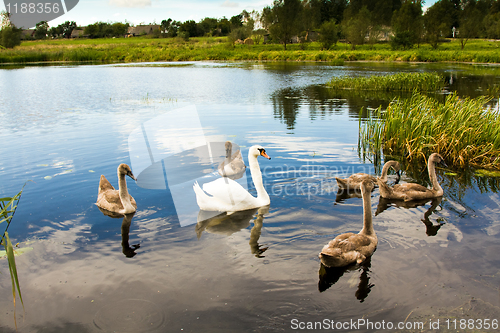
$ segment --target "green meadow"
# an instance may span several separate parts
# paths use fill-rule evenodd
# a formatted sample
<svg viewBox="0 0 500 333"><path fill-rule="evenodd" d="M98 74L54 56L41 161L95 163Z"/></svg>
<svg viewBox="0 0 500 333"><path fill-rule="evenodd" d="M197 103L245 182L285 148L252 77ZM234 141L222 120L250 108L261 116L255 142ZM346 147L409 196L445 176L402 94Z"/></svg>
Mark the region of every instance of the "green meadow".
<svg viewBox="0 0 500 333"><path fill-rule="evenodd" d="M389 43L368 44L357 46L355 50L351 50L351 45L339 42L329 50L321 50L320 43L293 44L287 45L287 50L280 44L233 45L224 37L204 37L190 38L187 42L179 38L162 38L134 37L129 38L86 39L26 41L13 49L0 49L0 63L19 64L42 62L87 62L110 63L171 61L199 61L206 60L237 61L242 60L265 61L323 61L341 64L345 61L378 61L401 62L461 62L484 63L500 63L500 42L487 40L470 40L462 51L458 39L448 40L435 49L426 43L409 50L391 50Z"/></svg>

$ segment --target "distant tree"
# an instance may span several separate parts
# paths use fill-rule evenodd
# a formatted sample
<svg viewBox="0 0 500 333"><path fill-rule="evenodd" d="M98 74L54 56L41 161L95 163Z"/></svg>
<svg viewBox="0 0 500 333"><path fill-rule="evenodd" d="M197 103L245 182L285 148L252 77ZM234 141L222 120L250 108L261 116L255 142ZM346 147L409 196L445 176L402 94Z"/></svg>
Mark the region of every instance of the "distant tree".
<svg viewBox="0 0 500 333"><path fill-rule="evenodd" d="M10 13L6 11L0 11L0 30L1 30L5 27L9 27L11 26L10 17Z"/></svg>
<svg viewBox="0 0 500 333"><path fill-rule="evenodd" d="M188 20L181 24L179 28L179 32L187 33L189 37L197 37L199 36L196 22L193 20Z"/></svg>
<svg viewBox="0 0 500 333"><path fill-rule="evenodd" d="M321 13L320 0L306 0L302 2L303 4L302 14L301 21L302 30L306 31L306 34L311 31L320 27L322 22L321 19Z"/></svg>
<svg viewBox="0 0 500 333"><path fill-rule="evenodd" d="M239 40L245 40L248 36L249 38L248 30L243 27L239 27L241 28L232 29L228 36L228 42L234 45L235 42Z"/></svg>
<svg viewBox="0 0 500 333"><path fill-rule="evenodd" d="M217 26L217 33L222 36L226 36L230 33L231 29L231 24L229 20L226 18L224 17L218 21Z"/></svg>
<svg viewBox="0 0 500 333"><path fill-rule="evenodd" d="M327 50L337 43L338 39L338 34L339 30L338 26L335 22L335 20L330 20L332 21L324 22L321 26L319 32L320 33L319 37L319 41L321 44L321 48L325 50Z"/></svg>
<svg viewBox="0 0 500 333"><path fill-rule="evenodd" d="M72 37L71 36L72 31L77 27L76 23L73 21L67 21L60 25L59 25L62 29L62 33L63 37L68 38Z"/></svg>
<svg viewBox="0 0 500 333"><path fill-rule="evenodd" d="M83 33L87 35L91 38L100 38L119 37L123 37L127 32L130 25L129 23L121 23L119 22L111 24L106 22L97 22L86 26Z"/></svg>
<svg viewBox="0 0 500 333"><path fill-rule="evenodd" d="M320 22L322 23L327 22L333 20L338 24L343 20L344 12L348 5L349 1L347 0L316 0L319 4L320 8L320 16L321 14Z"/></svg>
<svg viewBox="0 0 500 333"><path fill-rule="evenodd" d="M392 27L394 35L393 39L391 41L392 48L397 49L401 48L406 49L412 48L414 44L419 43L423 33L422 0L415 0L413 1L406 1L399 10L394 11L392 19Z"/></svg>
<svg viewBox="0 0 500 333"><path fill-rule="evenodd" d="M161 26L161 30L163 37L167 37L168 33L169 30L172 22L172 19L170 18L167 20L162 20L161 23L160 28Z"/></svg>
<svg viewBox="0 0 500 333"><path fill-rule="evenodd" d="M5 25L0 31L0 45L4 47L5 48L13 48L21 44L21 33L22 29L17 29L14 25L10 24L11 25Z"/></svg>
<svg viewBox="0 0 500 333"><path fill-rule="evenodd" d="M0 46L7 48L13 48L21 44L21 33L22 29L19 29L15 27L10 20L10 13L1 10L0 15Z"/></svg>
<svg viewBox="0 0 500 333"><path fill-rule="evenodd" d="M51 37L56 38L62 35L63 30L61 26L56 26L58 27L51 27L48 32Z"/></svg>
<svg viewBox="0 0 500 333"><path fill-rule="evenodd" d="M241 14L237 15L236 15L232 17L231 17L230 21L232 30L235 29L239 28L243 26L243 22L242 21L243 15Z"/></svg>
<svg viewBox="0 0 500 333"><path fill-rule="evenodd" d="M47 37L49 26L47 22L48 21L42 21L38 23L37 23L35 27L35 39L44 39Z"/></svg>
<svg viewBox="0 0 500 333"><path fill-rule="evenodd" d="M459 30L457 36L460 41L462 51L470 38L478 37L482 30L482 26L484 15L481 11L475 0L470 0L465 3L461 12L459 26Z"/></svg>
<svg viewBox="0 0 500 333"><path fill-rule="evenodd" d="M268 33L267 32L266 30L262 29L258 29L253 31L252 38L256 44L260 44L260 43L263 38L264 34Z"/></svg>
<svg viewBox="0 0 500 333"><path fill-rule="evenodd" d="M268 30L270 27L275 21L275 16L271 7L267 6L263 8L260 18L260 23L265 30Z"/></svg>
<svg viewBox="0 0 500 333"><path fill-rule="evenodd" d="M369 32L369 29L371 25L370 14L367 7L363 7L358 13L348 19L344 19L341 25L343 33L347 41L351 44L351 48L354 50L356 46L364 44L366 36Z"/></svg>
<svg viewBox="0 0 500 333"><path fill-rule="evenodd" d="M284 44L284 48L286 51L286 46L294 35L297 35L300 30L300 22L302 6L300 0L275 0L272 10L275 18L273 23L270 27L270 32L273 37L274 38Z"/></svg>
<svg viewBox="0 0 500 333"><path fill-rule="evenodd" d="M483 25L485 28L485 34L486 38L489 38L496 39L500 38L500 13L496 13L488 14L483 20Z"/></svg>
<svg viewBox="0 0 500 333"><path fill-rule="evenodd" d="M402 4L402 0L350 0L348 4L344 13L344 19L351 19L360 12L362 8L366 8L370 14L370 18L371 22L374 26L390 26L393 14L394 11L399 9Z"/></svg>
<svg viewBox="0 0 500 333"><path fill-rule="evenodd" d="M448 36L451 32L453 25L453 19L452 14L454 10L454 4L449 0L438 0L435 4L428 8L423 17L426 36L427 41L435 50L438 46L441 41L441 38Z"/></svg>
<svg viewBox="0 0 500 333"><path fill-rule="evenodd" d="M198 27L197 28L201 35L207 35L211 36L213 35L217 35L217 26L218 20L214 18L209 18L207 17L198 23Z"/></svg>
<svg viewBox="0 0 500 333"><path fill-rule="evenodd" d="M402 7L402 2L404 1L398 0L374 0L368 1L373 7L369 8L371 21L373 25L390 26L392 21L393 13L398 10ZM365 1L365 5L367 5L367 1Z"/></svg>
<svg viewBox="0 0 500 333"><path fill-rule="evenodd" d="M111 24L112 30L112 35L115 37L123 37L127 34L129 26L130 26L129 23L125 23L118 22Z"/></svg>
<svg viewBox="0 0 500 333"><path fill-rule="evenodd" d="M181 22L179 21L175 21L174 19L170 25L170 26L167 33L167 37L176 37L178 33Z"/></svg>

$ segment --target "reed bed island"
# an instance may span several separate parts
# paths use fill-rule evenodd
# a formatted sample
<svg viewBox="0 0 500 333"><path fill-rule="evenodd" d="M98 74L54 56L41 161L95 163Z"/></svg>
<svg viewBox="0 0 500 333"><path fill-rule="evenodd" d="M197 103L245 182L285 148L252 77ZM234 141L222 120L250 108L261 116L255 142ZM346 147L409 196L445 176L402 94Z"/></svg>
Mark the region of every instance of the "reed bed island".
<svg viewBox="0 0 500 333"><path fill-rule="evenodd" d="M448 163L458 167L472 166L500 170L500 119L499 110L491 105L492 97L488 96L482 96L475 98L462 98L453 93L447 95L444 102L440 102L430 94L426 96L424 92L431 92L440 85L436 84L434 75L415 73L411 74L377 77L362 78L356 81L356 89L361 89L363 79L367 82L382 81L379 85L374 84L369 87L373 88L388 89L384 82L391 82L390 89L398 91L397 81L402 83L400 90L408 89L403 82L417 81L422 83L416 85L410 98L403 99L395 98L384 111L381 106L376 110L363 122L360 118L359 147L361 154L369 154L379 157L383 154L387 155L398 156L409 161L416 160L424 160L431 152L437 152L443 155Z"/></svg>

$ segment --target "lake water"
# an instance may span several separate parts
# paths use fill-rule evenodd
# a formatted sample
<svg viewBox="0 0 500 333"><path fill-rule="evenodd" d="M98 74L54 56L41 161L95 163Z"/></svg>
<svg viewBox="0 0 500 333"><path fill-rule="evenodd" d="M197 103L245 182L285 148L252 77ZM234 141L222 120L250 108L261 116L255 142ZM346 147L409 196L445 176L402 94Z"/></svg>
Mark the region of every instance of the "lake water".
<svg viewBox="0 0 500 333"><path fill-rule="evenodd" d="M34 249L16 258L25 310L17 303L18 332L289 332L312 327L327 329L343 326L343 331L383 331L389 328L416 328L466 331L500 319L500 201L498 178L476 176L473 170L454 170L456 177L438 169L438 178L444 190L444 199L412 208L398 207L380 200L377 188L370 198L379 245L371 260L363 266L341 272L323 268L317 256L324 245L341 232L358 232L362 226L362 199L337 197L336 176L345 177L355 172L377 173L374 164L358 156L358 124L361 107L368 111L389 102L383 95L338 95L323 85L332 77L342 75L357 76L412 71L438 71L448 77L449 91L456 90L462 96L477 97L499 83L497 66L356 63L338 67L322 63L223 63L195 62L151 67L131 65L86 65L0 69L0 137L2 157L0 161L0 197L13 196L27 183L8 233L14 243ZM198 223L198 208L189 189L192 175L211 177L221 156L213 153L205 165L161 163L162 158L196 146L198 140L220 144L229 140L240 146L247 166L247 149L254 144L262 145L272 159L259 158L265 186L271 198L270 207ZM101 173L117 188L116 167L121 163L130 164L139 181L127 180L128 189L139 205L134 217L112 218L104 215L95 205ZM15 332L11 287L6 259L1 259L0 270L0 332ZM407 172L404 180L427 184L425 169L421 173ZM148 149L134 144L137 137L155 137ZM172 135L178 125L193 127L190 132ZM250 192L255 193L248 168L245 175ZM142 173L155 164L159 172L153 176Z"/></svg>

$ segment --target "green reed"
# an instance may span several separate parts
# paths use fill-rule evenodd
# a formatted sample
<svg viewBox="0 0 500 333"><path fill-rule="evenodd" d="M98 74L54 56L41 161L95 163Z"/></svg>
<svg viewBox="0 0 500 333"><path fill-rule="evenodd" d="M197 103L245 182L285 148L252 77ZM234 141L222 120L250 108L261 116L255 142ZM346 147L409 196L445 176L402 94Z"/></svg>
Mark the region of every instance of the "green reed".
<svg viewBox="0 0 500 333"><path fill-rule="evenodd" d="M16 290L24 310L24 304L22 298L15 259L14 249L7 231L9 226L16 211L26 182L20 192L13 197L8 197L0 198L0 224L6 222L6 227L4 233L0 238L0 242L4 247L6 256L8 261L9 271L11 278L12 289L14 309L14 322L17 330L16 314L15 310L16 300Z"/></svg>
<svg viewBox="0 0 500 333"><path fill-rule="evenodd" d="M344 89L374 91L402 91L411 92L416 90L421 91L433 92L441 90L446 85L443 77L436 73L397 73L397 74L382 76L356 77L340 76L342 77L334 77L327 85L334 89Z"/></svg>
<svg viewBox="0 0 500 333"><path fill-rule="evenodd" d="M435 99L415 92L410 99L392 101L384 112L380 108L366 121L360 124L360 149L362 154L380 154L381 149L385 155L398 155L403 156L410 161L414 159L425 161L432 152L438 152L443 156L448 164L463 167L467 165L500 169L500 115L498 110L485 106L493 98L485 96L474 98L460 98L455 94L448 95L442 104Z"/></svg>

